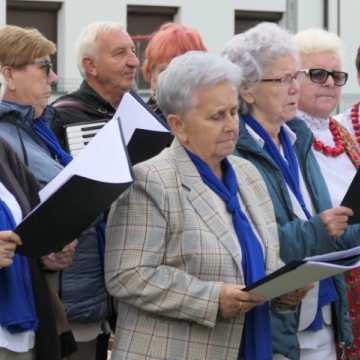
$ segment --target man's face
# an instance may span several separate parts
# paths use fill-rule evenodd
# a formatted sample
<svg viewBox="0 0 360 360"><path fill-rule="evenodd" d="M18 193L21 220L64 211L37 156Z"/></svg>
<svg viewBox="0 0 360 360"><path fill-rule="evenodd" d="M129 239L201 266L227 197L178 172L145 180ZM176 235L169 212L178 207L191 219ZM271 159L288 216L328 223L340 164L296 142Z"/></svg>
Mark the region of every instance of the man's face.
<svg viewBox="0 0 360 360"><path fill-rule="evenodd" d="M301 85L300 90L299 109L310 115L315 117L326 118L334 111L340 99L341 93L341 87L335 85L333 78L330 75L324 84L315 83L307 76ZM314 68L319 69L324 69L328 71L342 71L341 61L339 57L336 53L329 51L302 55L302 67L305 69L310 69Z"/></svg>
<svg viewBox="0 0 360 360"><path fill-rule="evenodd" d="M135 47L133 41L127 33L120 30L113 30L109 32L100 33L97 38L97 54L90 69L90 73L97 81L99 85L103 87L105 91L112 93L117 93L122 94L125 92L130 90L133 85L135 78L136 70L139 65L139 61L135 53Z"/></svg>

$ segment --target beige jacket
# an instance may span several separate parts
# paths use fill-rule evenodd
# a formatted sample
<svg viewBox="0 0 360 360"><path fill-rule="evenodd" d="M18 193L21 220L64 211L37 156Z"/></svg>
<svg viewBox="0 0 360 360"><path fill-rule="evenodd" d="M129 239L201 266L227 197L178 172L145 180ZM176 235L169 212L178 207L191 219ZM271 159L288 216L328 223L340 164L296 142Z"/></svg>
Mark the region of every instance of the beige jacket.
<svg viewBox="0 0 360 360"><path fill-rule="evenodd" d="M130 191L113 205L108 222L106 246L105 274L108 290L118 301L118 318L112 360L169 360L173 359L210 360L237 360L244 321L243 315L227 321L219 316L219 293L223 283L244 283L241 273L241 256L239 248L211 200L210 190L202 181L194 165L181 145L175 140L171 146L156 157L134 167L135 182ZM271 272L281 266L277 229L271 201L262 178L254 167L248 161L230 156L230 160L237 175L241 199L260 237L265 250L266 272Z"/></svg>

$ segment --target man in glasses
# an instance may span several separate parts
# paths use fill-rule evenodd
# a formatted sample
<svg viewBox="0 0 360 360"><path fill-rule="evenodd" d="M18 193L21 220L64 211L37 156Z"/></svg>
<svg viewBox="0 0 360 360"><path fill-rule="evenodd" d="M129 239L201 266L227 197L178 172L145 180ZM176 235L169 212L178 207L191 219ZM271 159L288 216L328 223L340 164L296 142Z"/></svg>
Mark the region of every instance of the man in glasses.
<svg viewBox="0 0 360 360"><path fill-rule="evenodd" d="M308 29L298 33L295 38L300 51L301 66L307 75L300 87L299 110L298 114L305 122L311 130L314 136L313 143L313 152L317 160L331 197L333 207L339 206L360 164L359 142L360 144L359 121L358 116L343 118L339 121L331 116L340 101L342 87L346 83L348 76L343 70L342 63L342 44L340 39L336 34L318 29ZM350 288L348 294L353 334L353 345L349 348L341 349L348 359L360 359L360 271L353 271L345 276Z"/></svg>

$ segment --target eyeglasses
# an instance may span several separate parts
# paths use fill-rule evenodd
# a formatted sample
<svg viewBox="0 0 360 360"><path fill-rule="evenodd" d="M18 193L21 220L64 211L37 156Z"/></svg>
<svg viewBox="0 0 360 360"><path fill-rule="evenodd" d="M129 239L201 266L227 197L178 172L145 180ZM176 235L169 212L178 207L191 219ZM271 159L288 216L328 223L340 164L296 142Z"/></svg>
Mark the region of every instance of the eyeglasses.
<svg viewBox="0 0 360 360"><path fill-rule="evenodd" d="M331 76L333 80L335 85L340 87L345 85L347 81L348 77L348 73L340 71L328 71L324 69L318 68L313 68L311 69L305 69L303 70L307 76L309 76L310 80L315 83L319 84L323 84L327 81L329 76Z"/></svg>
<svg viewBox="0 0 360 360"><path fill-rule="evenodd" d="M47 59L37 59L32 63L35 64L40 65L41 68L44 69L46 76L49 77L50 73L53 68L53 64L52 64L51 60Z"/></svg>
<svg viewBox="0 0 360 360"><path fill-rule="evenodd" d="M305 71L301 70L300 71L296 71L294 74L287 74L279 78L266 78L259 80L262 82L273 82L285 85L290 85L294 79L295 81L302 82L305 78L306 74Z"/></svg>

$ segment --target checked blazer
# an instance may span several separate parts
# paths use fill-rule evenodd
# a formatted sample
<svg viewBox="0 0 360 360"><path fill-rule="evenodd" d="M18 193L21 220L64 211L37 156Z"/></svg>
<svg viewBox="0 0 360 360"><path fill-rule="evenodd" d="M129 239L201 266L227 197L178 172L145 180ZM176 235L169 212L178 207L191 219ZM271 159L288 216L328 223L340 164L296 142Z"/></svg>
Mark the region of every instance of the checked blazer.
<svg viewBox="0 0 360 360"><path fill-rule="evenodd" d="M105 275L108 291L117 299L118 313L116 336L111 360L237 360L245 317L241 315L226 321L219 315L219 293L223 283L243 284L240 249L238 245L213 204L211 190L205 185L185 150L175 138L172 145L156 157L134 167L135 181L131 189L114 203L110 213L107 230L105 265ZM241 201L256 229L265 250L266 272L272 272L282 265L279 256L278 234L271 201L262 178L253 165L242 159L230 156L230 160L237 175Z"/></svg>

